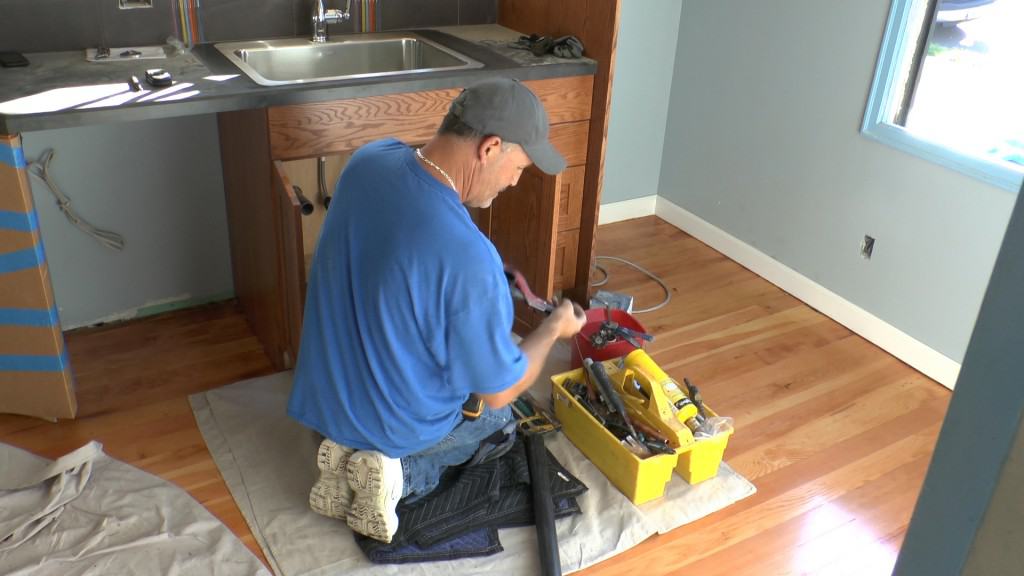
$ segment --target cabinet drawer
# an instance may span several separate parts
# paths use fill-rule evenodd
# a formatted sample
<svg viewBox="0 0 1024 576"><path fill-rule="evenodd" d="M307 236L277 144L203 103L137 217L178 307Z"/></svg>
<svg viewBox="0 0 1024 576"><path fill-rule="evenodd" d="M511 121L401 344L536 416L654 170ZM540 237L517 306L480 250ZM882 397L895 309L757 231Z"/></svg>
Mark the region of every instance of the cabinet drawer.
<svg viewBox="0 0 1024 576"><path fill-rule="evenodd" d="M450 102L460 91L456 89L395 94L328 102L275 107L268 109L268 118L272 156L276 159L296 159L355 150L366 143L386 137L393 136L411 144L426 141L432 136L448 108Z"/></svg>
<svg viewBox="0 0 1024 576"><path fill-rule="evenodd" d="M574 287L575 281L577 256L579 240L579 228L560 232L557 236L555 255L555 262L554 285L555 290L568 290Z"/></svg>
<svg viewBox="0 0 1024 576"><path fill-rule="evenodd" d="M592 92L594 77L590 75L540 80L524 81L523 83L533 91L543 103L548 114L550 123L555 124L589 119L591 115Z"/></svg>
<svg viewBox="0 0 1024 576"><path fill-rule="evenodd" d="M337 101L273 107L268 110L271 153L274 159L290 160L350 151L379 138L394 137L410 144L424 143L434 134L452 101L462 89L455 89L393 94ZM524 82L543 100L552 124L584 121L590 117L593 79L591 75Z"/></svg>

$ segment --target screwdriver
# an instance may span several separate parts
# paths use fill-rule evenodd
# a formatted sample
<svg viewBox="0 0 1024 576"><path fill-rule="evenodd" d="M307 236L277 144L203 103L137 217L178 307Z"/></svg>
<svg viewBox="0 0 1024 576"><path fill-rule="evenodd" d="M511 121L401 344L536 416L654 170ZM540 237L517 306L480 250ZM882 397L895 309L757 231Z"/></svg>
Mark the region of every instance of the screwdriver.
<svg viewBox="0 0 1024 576"><path fill-rule="evenodd" d="M684 377L684 383L687 389L688 394L690 398L697 407L700 415L706 421L707 415L699 389L686 378Z"/></svg>
<svg viewBox="0 0 1024 576"><path fill-rule="evenodd" d="M583 360L584 365L597 386L601 395L605 398L611 412L617 412L621 415L624 422L630 433L636 439L640 439L634 427L627 414L625 406L621 398L615 391L603 364L599 362L595 362L589 357Z"/></svg>

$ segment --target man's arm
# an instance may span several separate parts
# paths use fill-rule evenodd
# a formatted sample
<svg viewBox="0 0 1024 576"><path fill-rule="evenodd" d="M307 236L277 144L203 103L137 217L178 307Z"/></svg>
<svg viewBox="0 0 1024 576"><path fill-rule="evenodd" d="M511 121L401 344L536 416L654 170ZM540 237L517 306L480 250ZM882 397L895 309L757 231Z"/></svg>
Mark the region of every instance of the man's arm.
<svg viewBox="0 0 1024 576"><path fill-rule="evenodd" d="M527 368L522 378L510 387L498 393L480 395L484 402L492 409L500 408L512 402L525 390L532 386L538 377L555 342L562 338L571 338L581 330L586 321L582 308L568 300L563 300L559 305L537 328L521 341L520 347L527 360Z"/></svg>

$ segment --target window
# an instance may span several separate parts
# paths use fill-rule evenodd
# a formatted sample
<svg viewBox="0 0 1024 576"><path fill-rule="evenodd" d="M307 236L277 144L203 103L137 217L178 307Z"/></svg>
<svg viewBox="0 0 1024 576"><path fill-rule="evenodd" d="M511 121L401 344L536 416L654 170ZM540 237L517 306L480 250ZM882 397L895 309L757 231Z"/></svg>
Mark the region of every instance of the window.
<svg viewBox="0 0 1024 576"><path fill-rule="evenodd" d="M1011 191L1019 190L1024 172L1024 33L1024 0L893 0L891 11L862 128L866 135L898 148L961 171Z"/></svg>

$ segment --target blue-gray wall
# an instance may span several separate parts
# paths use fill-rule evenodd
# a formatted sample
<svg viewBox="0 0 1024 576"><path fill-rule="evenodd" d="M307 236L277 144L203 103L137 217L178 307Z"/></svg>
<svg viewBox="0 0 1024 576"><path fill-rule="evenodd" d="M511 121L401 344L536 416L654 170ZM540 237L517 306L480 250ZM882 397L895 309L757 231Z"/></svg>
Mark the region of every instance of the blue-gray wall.
<svg viewBox="0 0 1024 576"><path fill-rule="evenodd" d="M1024 574L1024 550L1020 547L1024 512L1021 495L1024 466L1021 456L1021 416L1024 411L1024 389L1021 385L1021 375L1024 371L1024 330L1020 329L1024 322L1024 201L1017 201L996 263L943 426L893 574L897 576L1007 576Z"/></svg>
<svg viewBox="0 0 1024 576"><path fill-rule="evenodd" d="M1016 195L864 138L858 133L890 4L888 0L847 2L684 0L658 194L775 259L955 361L961 362ZM858 247L865 233L877 238L872 260L861 259Z"/></svg>
<svg viewBox="0 0 1024 576"><path fill-rule="evenodd" d="M231 296L233 289L216 119L210 115L181 118L27 133L22 136L26 158L36 160L45 148L56 150L49 173L82 218L96 226L119 233L127 239L124 251L111 251L67 222L46 186L34 176L30 180L62 326L68 329L120 314L134 315L138 309L170 302L192 302Z"/></svg>
<svg viewBox="0 0 1024 576"><path fill-rule="evenodd" d="M658 194L662 155L675 61L681 3L677 0L622 1L610 108L602 200L603 204Z"/></svg>

